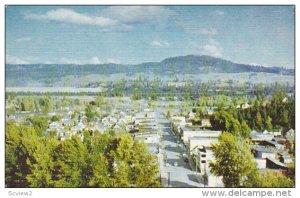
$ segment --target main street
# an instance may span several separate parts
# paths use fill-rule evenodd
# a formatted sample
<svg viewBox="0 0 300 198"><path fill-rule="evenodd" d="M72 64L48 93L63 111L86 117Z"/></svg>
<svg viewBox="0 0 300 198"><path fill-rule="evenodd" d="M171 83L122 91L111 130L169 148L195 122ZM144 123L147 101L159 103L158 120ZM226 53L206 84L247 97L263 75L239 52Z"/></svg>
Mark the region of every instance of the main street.
<svg viewBox="0 0 300 198"><path fill-rule="evenodd" d="M204 184L201 175L196 176L195 171L191 170L188 160L185 161L183 156L188 154L183 144L177 136L172 131L170 122L163 113L162 109L156 109L155 111L158 129L161 136L160 145L160 152L159 150L161 156L160 161L160 168L162 179L162 187L204 187Z"/></svg>

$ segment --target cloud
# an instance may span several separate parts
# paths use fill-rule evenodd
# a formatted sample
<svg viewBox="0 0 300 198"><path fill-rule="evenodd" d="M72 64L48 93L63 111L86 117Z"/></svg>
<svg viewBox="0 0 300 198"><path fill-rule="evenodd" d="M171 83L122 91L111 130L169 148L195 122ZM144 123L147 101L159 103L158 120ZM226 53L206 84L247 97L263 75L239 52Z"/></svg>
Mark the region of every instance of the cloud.
<svg viewBox="0 0 300 198"><path fill-rule="evenodd" d="M92 64L100 64L102 63L98 57L96 56L93 57L89 59L84 60L74 59L66 58L64 57L59 60L59 63L64 64L73 64L77 65Z"/></svg>
<svg viewBox="0 0 300 198"><path fill-rule="evenodd" d="M217 30L214 28L203 28L200 32L200 34L205 35L212 36L217 34Z"/></svg>
<svg viewBox="0 0 300 198"><path fill-rule="evenodd" d="M27 60L19 58L15 56L6 55L6 64L29 64L31 63Z"/></svg>
<svg viewBox="0 0 300 198"><path fill-rule="evenodd" d="M74 64L78 65L82 64L82 62L78 60L74 59L65 58L61 58L59 61L59 63L64 64Z"/></svg>
<svg viewBox="0 0 300 198"><path fill-rule="evenodd" d="M271 65L262 63L258 63L252 62L254 63L242 63L244 64L248 64L254 66L260 66L267 67L271 67Z"/></svg>
<svg viewBox="0 0 300 198"><path fill-rule="evenodd" d="M102 26L110 26L117 25L117 21L112 19L100 16L92 16L85 14L79 13L73 10L69 9L58 9L54 10L51 10L43 14L25 13L24 17L26 19L45 20L49 20L61 22L75 24L83 25Z"/></svg>
<svg viewBox="0 0 300 198"><path fill-rule="evenodd" d="M55 63L64 64L73 64L77 65L92 64L103 64L97 56L92 57L89 59L79 59L67 58L63 57L61 58L57 61L52 61L46 60L42 61L41 62L39 58L30 56L23 58L19 58L15 56L6 55L6 64L51 64ZM115 63L119 63L118 60L112 59L108 59L108 62Z"/></svg>
<svg viewBox="0 0 300 198"><path fill-rule="evenodd" d="M26 42L31 41L31 38L29 37L22 37L17 39L16 38L15 42Z"/></svg>
<svg viewBox="0 0 300 198"><path fill-rule="evenodd" d="M217 57L221 57L223 53L223 49L221 45L219 44L221 43L219 43L213 39L209 39L208 43L201 47L203 54L208 55L214 56Z"/></svg>
<svg viewBox="0 0 300 198"><path fill-rule="evenodd" d="M225 12L220 10L216 10L214 13L217 15L221 15L219 16L225 15Z"/></svg>
<svg viewBox="0 0 300 198"><path fill-rule="evenodd" d="M109 58L107 61L107 63L119 64L122 62L120 60L112 58Z"/></svg>
<svg viewBox="0 0 300 198"><path fill-rule="evenodd" d="M20 58L16 56L12 56L8 54L6 56L6 64L37 64L42 63L38 57L28 56Z"/></svg>
<svg viewBox="0 0 300 198"><path fill-rule="evenodd" d="M45 61L44 64L53 64L53 62L51 61Z"/></svg>
<svg viewBox="0 0 300 198"><path fill-rule="evenodd" d="M100 64L101 63L98 57L94 56L96 57L92 57L88 62L90 64Z"/></svg>
<svg viewBox="0 0 300 198"><path fill-rule="evenodd" d="M151 46L156 47L169 47L169 43L167 41L163 41L153 40L150 44Z"/></svg>
<svg viewBox="0 0 300 198"><path fill-rule="evenodd" d="M113 18L123 22L126 23L140 23L153 20L159 17L160 19L161 20L170 16L174 14L174 11L162 6L111 6L104 10L104 14L105 14Z"/></svg>
<svg viewBox="0 0 300 198"><path fill-rule="evenodd" d="M155 20L155 22L159 22L172 15L175 12L163 6L111 6L101 11L101 14L97 16L78 12L71 9L62 9L64 8L50 10L44 13L39 14L35 13L29 12L24 13L24 18L34 20L47 20L70 24L82 25L97 26L102 27L101 31L107 31L105 32L114 31L128 31L132 30L134 24L139 23L143 23Z"/></svg>

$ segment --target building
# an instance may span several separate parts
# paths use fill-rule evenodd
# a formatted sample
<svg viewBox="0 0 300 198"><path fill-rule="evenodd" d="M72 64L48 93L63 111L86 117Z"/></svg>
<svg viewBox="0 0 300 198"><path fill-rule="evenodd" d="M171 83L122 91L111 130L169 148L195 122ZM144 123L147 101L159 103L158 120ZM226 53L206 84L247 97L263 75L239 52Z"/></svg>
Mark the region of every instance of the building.
<svg viewBox="0 0 300 198"><path fill-rule="evenodd" d="M242 110L243 109L246 109L252 106L247 103L245 103L241 105Z"/></svg>
<svg viewBox="0 0 300 198"><path fill-rule="evenodd" d="M257 169L266 169L266 158L254 158L254 160L257 164Z"/></svg>
<svg viewBox="0 0 300 198"><path fill-rule="evenodd" d="M211 127L210 119L202 119L201 122L201 126L204 127Z"/></svg>
<svg viewBox="0 0 300 198"><path fill-rule="evenodd" d="M186 120L184 116L172 116L171 119L172 124L173 123L177 123L177 124L182 126L186 125Z"/></svg>
<svg viewBox="0 0 300 198"><path fill-rule="evenodd" d="M276 158L276 154L273 149L263 146L256 145L252 147L252 149L254 152L254 156L258 158L267 159L265 158L274 159Z"/></svg>
<svg viewBox="0 0 300 198"><path fill-rule="evenodd" d="M138 140L142 141L147 144L155 144L159 143L160 139L160 136L158 134L149 132L150 133L144 132L142 133L135 133L133 134L133 138Z"/></svg>
<svg viewBox="0 0 300 198"><path fill-rule="evenodd" d="M292 129L290 129L290 130L286 132L285 138L290 141L292 142L295 141L295 131Z"/></svg>
<svg viewBox="0 0 300 198"><path fill-rule="evenodd" d="M206 147L211 147L211 145L217 143L218 141L218 136L214 137L206 137L196 136L198 137L193 137L189 138L188 148L190 153L190 155L194 154L197 148Z"/></svg>
<svg viewBox="0 0 300 198"><path fill-rule="evenodd" d="M279 142L269 140L265 140L263 143L263 144L274 147L279 150L282 150L286 147L282 144L277 143Z"/></svg>
<svg viewBox="0 0 300 198"><path fill-rule="evenodd" d="M293 161L292 157L287 153L286 153L279 154L280 158L279 156L280 162L281 162L285 164L288 163L292 163Z"/></svg>
<svg viewBox="0 0 300 198"><path fill-rule="evenodd" d="M209 165L211 162L215 162L215 158L213 154L213 151L208 147L202 146L204 147L197 148L196 151L195 162L196 160L196 168L200 175L204 178L205 182L208 187L224 187L224 185L222 181L222 177L216 176L215 175L211 173L211 169L209 166Z"/></svg>
<svg viewBox="0 0 300 198"><path fill-rule="evenodd" d="M219 137L219 135L223 132L219 131L216 131L204 130L199 127L189 127L185 126L187 127L182 127L180 130L180 134L183 141L187 146L189 139L189 138L196 137Z"/></svg>
<svg viewBox="0 0 300 198"><path fill-rule="evenodd" d="M273 137L280 136L282 135L281 131L270 131L270 132L266 130L262 133L265 134L269 134L275 136Z"/></svg>
<svg viewBox="0 0 300 198"><path fill-rule="evenodd" d="M255 131L251 131L250 136L251 140L254 141L260 141L271 140L269 141L273 140L274 136L273 134L268 134L260 133Z"/></svg>

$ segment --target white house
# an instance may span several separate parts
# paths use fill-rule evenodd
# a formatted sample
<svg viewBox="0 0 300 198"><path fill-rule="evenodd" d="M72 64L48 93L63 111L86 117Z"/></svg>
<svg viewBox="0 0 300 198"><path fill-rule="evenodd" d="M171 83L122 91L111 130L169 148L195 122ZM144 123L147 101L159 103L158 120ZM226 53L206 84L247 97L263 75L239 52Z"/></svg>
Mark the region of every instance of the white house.
<svg viewBox="0 0 300 198"><path fill-rule="evenodd" d="M218 141L218 137L204 137L199 136L195 137L190 137L189 140L188 146L190 154L192 154L196 152L197 148L206 147L208 148L212 146L210 145L217 143Z"/></svg>
<svg viewBox="0 0 300 198"><path fill-rule="evenodd" d="M206 178L206 182L205 182L208 187L224 187L224 185L222 181L222 177L217 176L211 173L211 169L209 166L210 162L215 162L215 158L211 149L207 147L203 147L197 149L195 158L197 171L199 170L199 174L203 176L203 178Z"/></svg>
<svg viewBox="0 0 300 198"><path fill-rule="evenodd" d="M257 164L257 169L265 169L266 167L266 158L254 158L254 160Z"/></svg>
<svg viewBox="0 0 300 198"><path fill-rule="evenodd" d="M247 103L243 103L245 104L242 104L241 108L244 109L246 109L252 106Z"/></svg>

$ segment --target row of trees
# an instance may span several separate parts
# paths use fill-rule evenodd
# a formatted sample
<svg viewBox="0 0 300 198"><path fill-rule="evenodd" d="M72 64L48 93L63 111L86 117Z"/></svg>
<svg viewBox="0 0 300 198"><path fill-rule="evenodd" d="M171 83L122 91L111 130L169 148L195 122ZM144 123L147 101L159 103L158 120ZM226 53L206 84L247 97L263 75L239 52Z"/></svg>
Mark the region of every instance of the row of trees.
<svg viewBox="0 0 300 198"><path fill-rule="evenodd" d="M97 132L93 133L84 130L84 141L76 136L61 142L53 138L45 137L40 135L40 129L24 124L17 125L11 121L6 124L5 161L5 181L7 187L160 187L159 172L155 157L148 153L147 147L143 144L133 139L129 135L123 134L119 136L114 136L113 133L106 133L102 134Z"/></svg>
<svg viewBox="0 0 300 198"><path fill-rule="evenodd" d="M265 102L257 102L251 107L243 111L242 110L238 112L238 117L241 119L245 119L251 128L258 130L262 130L267 129L267 130L276 129L282 129L287 130L291 128L295 129L295 102L294 98L288 96L283 92L275 93L269 103L263 104ZM253 121L253 117L255 117L255 121Z"/></svg>
<svg viewBox="0 0 300 198"><path fill-rule="evenodd" d="M45 96L34 96L30 95L32 96L27 96L9 97L7 101L10 106L7 110L7 114L12 114L16 112L17 111L27 111L46 114L53 110L59 111L61 108L75 106L79 106L84 105L88 102L87 101L78 99L78 98L74 99L65 97L57 98L49 95ZM105 106L106 103L104 97L97 95L94 102L98 107L103 107L101 108L106 109L109 107Z"/></svg>
<svg viewBox="0 0 300 198"><path fill-rule="evenodd" d="M287 187L294 187L295 181L288 177L283 175L273 175L270 171L262 175L256 168L256 163L254 162L254 158L251 152L248 144L241 138L230 133L225 132L221 135L219 139L219 143L213 145L212 149L216 158L216 161L210 163L211 170L215 175L222 176L223 183L225 184L225 187L265 187L278 187L282 188ZM288 174L290 173L292 178L294 175L294 170L289 170Z"/></svg>
<svg viewBox="0 0 300 198"><path fill-rule="evenodd" d="M258 100L254 102L254 105L246 109L238 109L232 106L226 109L222 108L215 112L211 117L211 123L213 128L219 130L226 131L230 132L234 134L243 133L239 134L245 137L249 136L250 129L259 131L268 130L277 130L282 129L285 131L291 128L295 129L295 102L293 98L286 96L286 93L280 92L273 96L269 103L267 103L264 101L259 102Z"/></svg>
<svg viewBox="0 0 300 198"><path fill-rule="evenodd" d="M247 101L247 97L245 96L235 96L235 97L223 95L218 95L214 96L203 96L199 98L196 102L196 105L199 106L216 107L227 107L231 105L233 105L235 106L246 102Z"/></svg>

